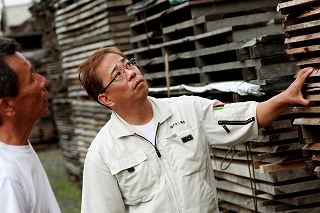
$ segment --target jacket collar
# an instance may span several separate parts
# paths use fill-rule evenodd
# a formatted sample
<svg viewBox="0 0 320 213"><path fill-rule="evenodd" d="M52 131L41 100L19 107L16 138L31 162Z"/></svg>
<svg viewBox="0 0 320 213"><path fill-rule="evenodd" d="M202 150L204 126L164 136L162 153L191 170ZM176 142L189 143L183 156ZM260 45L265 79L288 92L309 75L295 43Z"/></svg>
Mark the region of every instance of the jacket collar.
<svg viewBox="0 0 320 213"><path fill-rule="evenodd" d="M110 121L112 126L114 127L114 136L118 138L125 136L134 135L132 134L137 133L137 130L129 124L117 114L114 112L112 112ZM166 105L161 102L161 99L157 99L153 97L148 96L148 98L151 104L153 112L153 119L155 124L162 123L173 114L171 111Z"/></svg>

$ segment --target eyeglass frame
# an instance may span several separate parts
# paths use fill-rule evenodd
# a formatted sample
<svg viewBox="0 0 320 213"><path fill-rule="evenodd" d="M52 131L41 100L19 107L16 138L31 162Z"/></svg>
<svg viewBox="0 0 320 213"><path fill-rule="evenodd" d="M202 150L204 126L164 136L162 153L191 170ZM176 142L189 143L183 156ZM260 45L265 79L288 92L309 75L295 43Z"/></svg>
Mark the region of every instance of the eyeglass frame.
<svg viewBox="0 0 320 213"><path fill-rule="evenodd" d="M107 86L103 88L103 90L99 93L101 94L105 92L106 90L110 85L112 83L116 80L117 77L123 73L125 73L125 69L130 70L132 69L128 69L127 66L129 63L133 65L134 66L136 66L136 59L134 58L132 58L127 61L129 61L125 66L124 68L121 68L121 71L117 71L117 73L115 77L109 82ZM123 78L119 79L120 80Z"/></svg>

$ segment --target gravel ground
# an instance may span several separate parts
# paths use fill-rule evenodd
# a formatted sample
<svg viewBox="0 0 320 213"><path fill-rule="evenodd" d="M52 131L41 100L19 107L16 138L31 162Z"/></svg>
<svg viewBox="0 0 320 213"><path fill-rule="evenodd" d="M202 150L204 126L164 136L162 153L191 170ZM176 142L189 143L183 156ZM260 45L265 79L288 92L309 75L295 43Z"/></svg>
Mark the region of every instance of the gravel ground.
<svg viewBox="0 0 320 213"><path fill-rule="evenodd" d="M71 180L67 173L63 163L63 158L62 153L60 149L51 149L47 150L42 150L37 152L47 174L51 185L59 205L62 213L76 213L80 212L81 200L81 190L77 182Z"/></svg>

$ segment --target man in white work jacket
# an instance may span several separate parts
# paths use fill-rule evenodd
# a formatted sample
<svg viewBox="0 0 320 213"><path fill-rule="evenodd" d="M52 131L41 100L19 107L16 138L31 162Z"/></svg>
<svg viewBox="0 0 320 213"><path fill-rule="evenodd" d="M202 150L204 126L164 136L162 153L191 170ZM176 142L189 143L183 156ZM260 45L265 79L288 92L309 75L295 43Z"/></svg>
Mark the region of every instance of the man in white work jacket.
<svg viewBox="0 0 320 213"><path fill-rule="evenodd" d="M252 139L257 139L258 133L258 128L268 125L278 117L286 108L290 104L310 105L311 103L303 98L301 91L302 85L314 68L306 68L300 71L297 78L288 89L276 96L264 102L248 102L228 104L223 104L217 100L213 100L192 96L188 96L160 99L149 97L147 81L136 66L134 59L128 60L119 49L112 47L100 48L78 67L80 81L90 97L99 103L113 110L111 118L99 132L93 141L88 151L85 162L83 178L82 213L113 213L117 212L148 213L158 212L173 213L207 213L218 212L217 199L214 175L210 157L210 153L213 145L234 145Z"/></svg>

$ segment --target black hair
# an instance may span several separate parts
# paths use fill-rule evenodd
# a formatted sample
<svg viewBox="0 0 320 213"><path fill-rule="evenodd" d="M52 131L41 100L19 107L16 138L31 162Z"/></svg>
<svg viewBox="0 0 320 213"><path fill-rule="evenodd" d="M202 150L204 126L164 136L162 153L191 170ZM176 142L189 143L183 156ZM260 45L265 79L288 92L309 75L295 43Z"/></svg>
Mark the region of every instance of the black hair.
<svg viewBox="0 0 320 213"><path fill-rule="evenodd" d="M6 38L4 37L0 37L0 98L7 97L14 97L18 95L18 82L19 78L15 71L6 63L6 56L10 55L15 54L15 52L20 50L20 45L13 39Z"/></svg>

